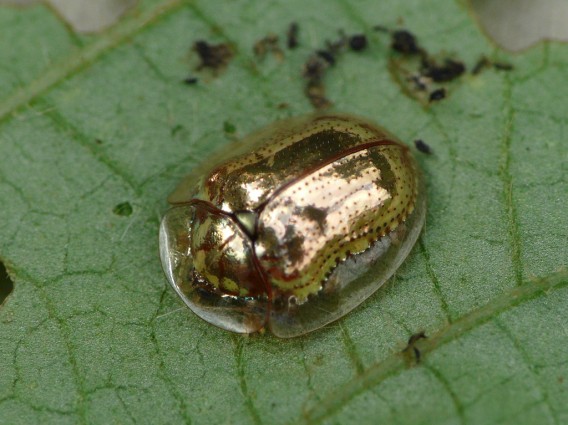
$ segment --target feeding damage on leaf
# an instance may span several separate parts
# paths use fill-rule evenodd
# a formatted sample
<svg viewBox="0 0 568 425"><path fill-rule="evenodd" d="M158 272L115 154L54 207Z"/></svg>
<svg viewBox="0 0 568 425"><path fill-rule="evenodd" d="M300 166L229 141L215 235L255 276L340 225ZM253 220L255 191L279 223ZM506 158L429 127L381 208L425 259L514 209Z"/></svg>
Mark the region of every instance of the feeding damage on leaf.
<svg viewBox="0 0 568 425"><path fill-rule="evenodd" d="M415 364L419 364L422 358L422 354L420 350L417 346L417 344L420 340L427 339L427 337L424 331L420 331L410 336L406 347L402 351L403 356L409 365Z"/></svg>
<svg viewBox="0 0 568 425"><path fill-rule="evenodd" d="M45 0L44 3L47 3L56 13L59 17L63 20L77 33L98 33L117 23L127 12L136 6L138 0L100 0L96 1L88 0ZM31 6L42 2L35 0L0 0L0 5L4 4L22 6Z"/></svg>
<svg viewBox="0 0 568 425"><path fill-rule="evenodd" d="M389 70L393 79L401 88L403 93L420 102L426 107L447 98L453 88L453 82L459 80L465 75L467 68L464 62L457 58L455 54L432 54L420 44L416 35L406 29L389 30L382 26L377 26L374 30L389 34L391 39L390 44L392 53L389 59ZM490 66L498 70L512 70L514 66L501 62L493 62L483 56L473 68L472 75L478 75L482 69Z"/></svg>
<svg viewBox="0 0 568 425"><path fill-rule="evenodd" d="M403 93L428 108L448 98L457 87L455 82L463 78L467 70L467 65L454 54L438 53L432 54L420 43L417 36L406 28L390 29L381 25L377 25L372 28L379 33L388 34L390 51L388 69L393 79L400 87ZM325 40L322 46L311 51L304 63L301 72L304 94L315 110L326 110L334 104L327 93L325 81L329 72L338 65L339 61L349 57L345 53L349 51L362 54L373 49L372 39L363 32L349 35L340 29L337 38ZM254 69L258 71L269 54L280 63L286 59L286 55L295 54L300 44L299 40L300 24L295 21L290 23L284 35L287 52L280 45L280 36L272 32L258 39L251 48L256 62L251 62ZM193 50L199 55L200 63L196 68L197 72L209 69L215 77L224 69L233 57L233 49L227 44L213 44L202 39L193 44ZM471 75L476 76L485 68L491 68L502 71L509 71L514 68L511 64L500 61L493 61L482 55L478 61L471 69ZM183 80L186 85L196 85L199 80L194 76L189 76Z"/></svg>
<svg viewBox="0 0 568 425"><path fill-rule="evenodd" d="M14 283L9 275L6 267L4 263L0 259L0 307L2 307L13 290L14 288Z"/></svg>

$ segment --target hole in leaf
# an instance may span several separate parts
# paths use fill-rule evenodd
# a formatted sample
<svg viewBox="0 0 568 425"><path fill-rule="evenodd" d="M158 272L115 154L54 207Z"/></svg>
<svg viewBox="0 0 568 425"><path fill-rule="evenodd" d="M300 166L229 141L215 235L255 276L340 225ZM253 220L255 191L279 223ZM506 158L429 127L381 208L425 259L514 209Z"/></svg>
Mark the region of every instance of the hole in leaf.
<svg viewBox="0 0 568 425"><path fill-rule="evenodd" d="M225 121L223 124L224 131L229 134L234 134L236 131L236 126L230 122L229 121Z"/></svg>
<svg viewBox="0 0 568 425"><path fill-rule="evenodd" d="M537 1L531 0L470 0L471 6L478 18L479 22L486 32L497 44L510 51L519 51L529 47L542 40L553 40L568 41L568 28L566 24L568 17L568 3L564 0L541 0Z"/></svg>
<svg viewBox="0 0 568 425"><path fill-rule="evenodd" d="M133 209L132 205L128 202L118 203L113 209L113 211L116 215L123 216L129 216L133 213Z"/></svg>
<svg viewBox="0 0 568 425"><path fill-rule="evenodd" d="M12 280L8 274L7 270L3 262L0 261L0 305L1 307L9 295L10 295L14 288L14 284Z"/></svg>
<svg viewBox="0 0 568 425"><path fill-rule="evenodd" d="M130 9L136 5L137 0L100 0L96 1L86 0L46 0L45 2L56 11L58 15L70 25L76 32L83 33L88 33L99 32L115 23ZM0 0L0 6L5 4L12 5L27 6L41 2L38 0Z"/></svg>

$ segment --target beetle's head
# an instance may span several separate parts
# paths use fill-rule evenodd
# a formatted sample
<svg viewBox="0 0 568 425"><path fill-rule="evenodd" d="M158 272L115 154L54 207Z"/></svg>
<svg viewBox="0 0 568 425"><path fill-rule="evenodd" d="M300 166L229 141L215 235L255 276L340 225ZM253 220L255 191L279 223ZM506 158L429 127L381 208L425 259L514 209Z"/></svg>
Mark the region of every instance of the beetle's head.
<svg viewBox="0 0 568 425"><path fill-rule="evenodd" d="M267 300L266 286L254 254L254 238L256 218L253 213L246 212L229 214L200 202L196 202L177 206L169 210L164 217L160 229L160 241L162 265L170 282L176 291L190 308L207 321L215 321L217 325L223 328L239 332L255 332L264 326Z"/></svg>

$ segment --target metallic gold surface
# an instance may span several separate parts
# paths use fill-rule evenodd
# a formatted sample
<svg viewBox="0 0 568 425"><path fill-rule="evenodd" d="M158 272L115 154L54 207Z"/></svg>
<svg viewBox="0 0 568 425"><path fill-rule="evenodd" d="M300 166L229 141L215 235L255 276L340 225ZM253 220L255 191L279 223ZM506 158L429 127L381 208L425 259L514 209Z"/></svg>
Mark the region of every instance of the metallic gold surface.
<svg viewBox="0 0 568 425"><path fill-rule="evenodd" d="M362 267L370 271L383 256L400 264L416 239L424 219L425 200L420 193L420 174L409 149L386 131L359 118L346 115L326 115L311 115L279 122L216 155L211 162L198 168L182 182L169 199L177 213L186 206L192 215L175 235L168 236L168 247L162 247L162 261L168 263L168 249L176 262L191 265L180 274L170 273L170 281L193 310L209 321L230 330L259 328L261 314L278 322L277 331L284 336L293 336L320 326L346 313L382 284L395 270L389 265L378 265L378 280L372 283L367 275L357 281L356 277L365 271L355 270L357 257L363 260ZM311 296L323 297L321 306L334 305L327 318L320 314L317 318L298 306L309 305ZM212 295L206 313L200 314L198 306L208 290ZM214 306L223 304L223 323L214 323ZM237 322L246 316L246 305L254 305L254 316L248 316L246 325ZM230 309L238 304L239 311L232 324ZM342 305L339 298L344 291L351 298ZM353 279L355 283L350 292L343 283ZM297 328L286 331L286 322ZM164 234L169 235L168 226L162 226ZM175 266L168 264L164 269L174 270ZM349 260L345 268L338 267ZM420 213L414 213L418 204Z"/></svg>
<svg viewBox="0 0 568 425"><path fill-rule="evenodd" d="M196 205L196 214L192 224L190 242L190 251L193 258L194 279L203 279L212 286L220 289L223 293L238 296L256 296L264 293L264 285L254 263L254 259L252 242L248 236L232 218L209 210Z"/></svg>
<svg viewBox="0 0 568 425"><path fill-rule="evenodd" d="M397 228L413 210L417 190L416 171L406 148L397 144L384 144L361 150L341 158L299 179L281 191L268 202L260 214L258 239L255 245L255 250L263 268L268 275L271 285L298 298L301 302L310 294L318 293L327 277L341 260L366 250L378 239Z"/></svg>
<svg viewBox="0 0 568 425"><path fill-rule="evenodd" d="M370 141L396 140L383 129L373 126L358 118L344 115L310 115L303 117L280 121L254 134L233 146L228 146L208 162L191 173L176 189L168 199L173 204L187 203L192 199L202 199L227 212L256 209L264 203L275 190L295 180L326 161L343 156L346 150L362 145Z"/></svg>

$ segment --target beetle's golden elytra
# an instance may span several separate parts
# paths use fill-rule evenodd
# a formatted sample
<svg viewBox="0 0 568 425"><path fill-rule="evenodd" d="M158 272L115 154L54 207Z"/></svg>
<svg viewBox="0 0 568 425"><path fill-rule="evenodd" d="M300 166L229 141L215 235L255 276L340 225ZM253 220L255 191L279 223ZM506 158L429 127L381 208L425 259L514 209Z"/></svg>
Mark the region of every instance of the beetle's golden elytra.
<svg viewBox="0 0 568 425"><path fill-rule="evenodd" d="M234 332L249 333L268 327L277 337L291 337L312 331L344 315L368 297L390 277L402 262L415 242L423 225L426 205L420 173L409 149L386 131L360 118L341 114L318 114L280 121L225 149L210 162L198 168L182 182L169 199L173 207L164 216L160 230L160 248L163 267L172 286L188 306L199 316L212 324Z"/></svg>

